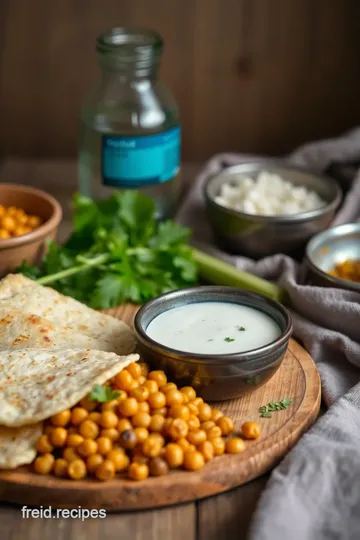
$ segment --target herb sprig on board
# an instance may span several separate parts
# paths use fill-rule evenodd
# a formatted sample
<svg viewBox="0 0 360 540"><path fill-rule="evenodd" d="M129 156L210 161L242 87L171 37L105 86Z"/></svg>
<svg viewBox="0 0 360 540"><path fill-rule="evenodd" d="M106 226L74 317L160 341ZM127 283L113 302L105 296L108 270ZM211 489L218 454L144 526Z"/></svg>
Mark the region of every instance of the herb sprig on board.
<svg viewBox="0 0 360 540"><path fill-rule="evenodd" d="M23 262L18 271L44 285L49 285L61 292L95 308L102 309L114 307L125 301L141 303L168 291L196 284L197 274L197 266L194 260L191 248L187 244L190 231L170 220L157 224L155 217L155 205L151 199L138 191L129 190L121 193L117 192L108 198L97 202L77 194L74 199L73 234L63 246L52 242L48 243L48 251L40 268Z"/></svg>
<svg viewBox="0 0 360 540"><path fill-rule="evenodd" d="M290 404L294 401L290 398L284 398L283 400L276 402L271 402L259 408L260 416L260 417L265 418L271 418L272 416L271 412L274 412L282 410L287 409Z"/></svg>

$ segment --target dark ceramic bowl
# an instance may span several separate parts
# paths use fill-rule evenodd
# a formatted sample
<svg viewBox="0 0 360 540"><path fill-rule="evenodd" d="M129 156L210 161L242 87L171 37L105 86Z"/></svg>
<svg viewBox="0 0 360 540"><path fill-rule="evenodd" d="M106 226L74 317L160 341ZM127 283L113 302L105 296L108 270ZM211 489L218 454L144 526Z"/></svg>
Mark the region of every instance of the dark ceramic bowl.
<svg viewBox="0 0 360 540"><path fill-rule="evenodd" d="M274 161L259 160L229 167L218 174L209 178L204 187L204 194L207 213L213 232L215 240L219 246L229 253L241 254L256 258L263 257L277 253L287 253L291 254L305 247L307 241L316 234L329 226L341 201L341 191L337 183L331 178L324 175L282 164ZM247 177L256 178L261 171L266 171L277 174L285 180L296 186L303 186L316 192L327 203L322 207L314 210L292 215L274 216L255 215L229 209L217 203L216 199L223 184L237 184L240 177Z"/></svg>
<svg viewBox="0 0 360 540"><path fill-rule="evenodd" d="M303 273L303 282L309 284L317 286L347 289L353 291L360 292L360 283L353 282L330 275L328 272L333 269L337 263L341 263L347 260L360 260L360 223L349 223L333 227L315 236L307 245L302 269Z"/></svg>
<svg viewBox="0 0 360 540"><path fill-rule="evenodd" d="M138 342L138 349L144 360L153 368L162 369L180 386L193 386L198 395L209 401L220 401L238 397L266 383L275 373L281 364L288 346L292 331L292 323L290 313L278 302L258 294L235 288L219 286L202 286L175 291L165 294L145 304L137 313L134 324ZM151 321L165 311L170 309L188 304L208 301L226 302L249 306L263 312L272 318L280 326L281 334L276 340L265 346L246 352L227 354L194 354L172 349L153 340L147 334L147 329Z"/></svg>

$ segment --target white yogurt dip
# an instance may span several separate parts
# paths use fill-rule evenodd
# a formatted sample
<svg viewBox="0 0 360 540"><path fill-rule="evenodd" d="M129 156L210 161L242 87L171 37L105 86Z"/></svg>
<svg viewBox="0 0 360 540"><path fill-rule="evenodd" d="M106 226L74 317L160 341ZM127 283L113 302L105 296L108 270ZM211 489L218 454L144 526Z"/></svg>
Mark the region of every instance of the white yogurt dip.
<svg viewBox="0 0 360 540"><path fill-rule="evenodd" d="M274 320L263 312L247 306L225 302L199 302L170 309L155 317L147 327L146 332L149 337L160 344L184 352L206 354L218 354L235 353L253 350L273 342L280 336L281 330Z"/></svg>

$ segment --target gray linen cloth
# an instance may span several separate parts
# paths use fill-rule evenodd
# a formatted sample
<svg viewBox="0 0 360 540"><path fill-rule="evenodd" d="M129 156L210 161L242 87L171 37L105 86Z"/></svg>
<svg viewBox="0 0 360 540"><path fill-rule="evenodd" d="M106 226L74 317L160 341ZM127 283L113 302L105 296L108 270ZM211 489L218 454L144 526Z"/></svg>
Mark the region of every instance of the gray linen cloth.
<svg viewBox="0 0 360 540"><path fill-rule="evenodd" d="M200 173L178 213L178 221L193 230L193 244L207 252L266 279L276 281L289 292L294 327L294 337L302 342L316 363L321 377L323 398L329 409L301 439L272 473L266 488L261 497L250 528L249 540L312 540L333 539L360 540L360 369L360 294L339 289L327 289L299 284L299 265L289 257L279 254L255 262L247 258L227 255L214 246L204 209L202 187L206 178L228 166L245 161L254 156L222 154L213 157ZM337 139L316 142L304 146L284 158L289 163L322 171L333 161L352 161L360 158L360 127ZM360 220L360 175L359 171L333 223L338 224Z"/></svg>

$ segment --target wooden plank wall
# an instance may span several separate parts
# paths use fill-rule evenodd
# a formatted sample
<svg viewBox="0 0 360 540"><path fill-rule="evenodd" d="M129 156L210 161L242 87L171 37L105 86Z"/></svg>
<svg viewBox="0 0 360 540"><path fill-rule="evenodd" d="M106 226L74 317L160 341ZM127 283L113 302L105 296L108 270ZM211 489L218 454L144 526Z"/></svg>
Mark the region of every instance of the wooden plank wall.
<svg viewBox="0 0 360 540"><path fill-rule="evenodd" d="M174 91L180 104L184 131L184 159L202 160L216 152L228 150L281 153L308 139L334 135L360 122L360 2L356 0L0 0L1 83L0 88L0 142L3 153L41 157L75 156L77 147L77 118L80 103L85 90L98 73L94 45L97 34L108 27L119 25L143 25L159 30L165 38L166 48L161 75Z"/></svg>

